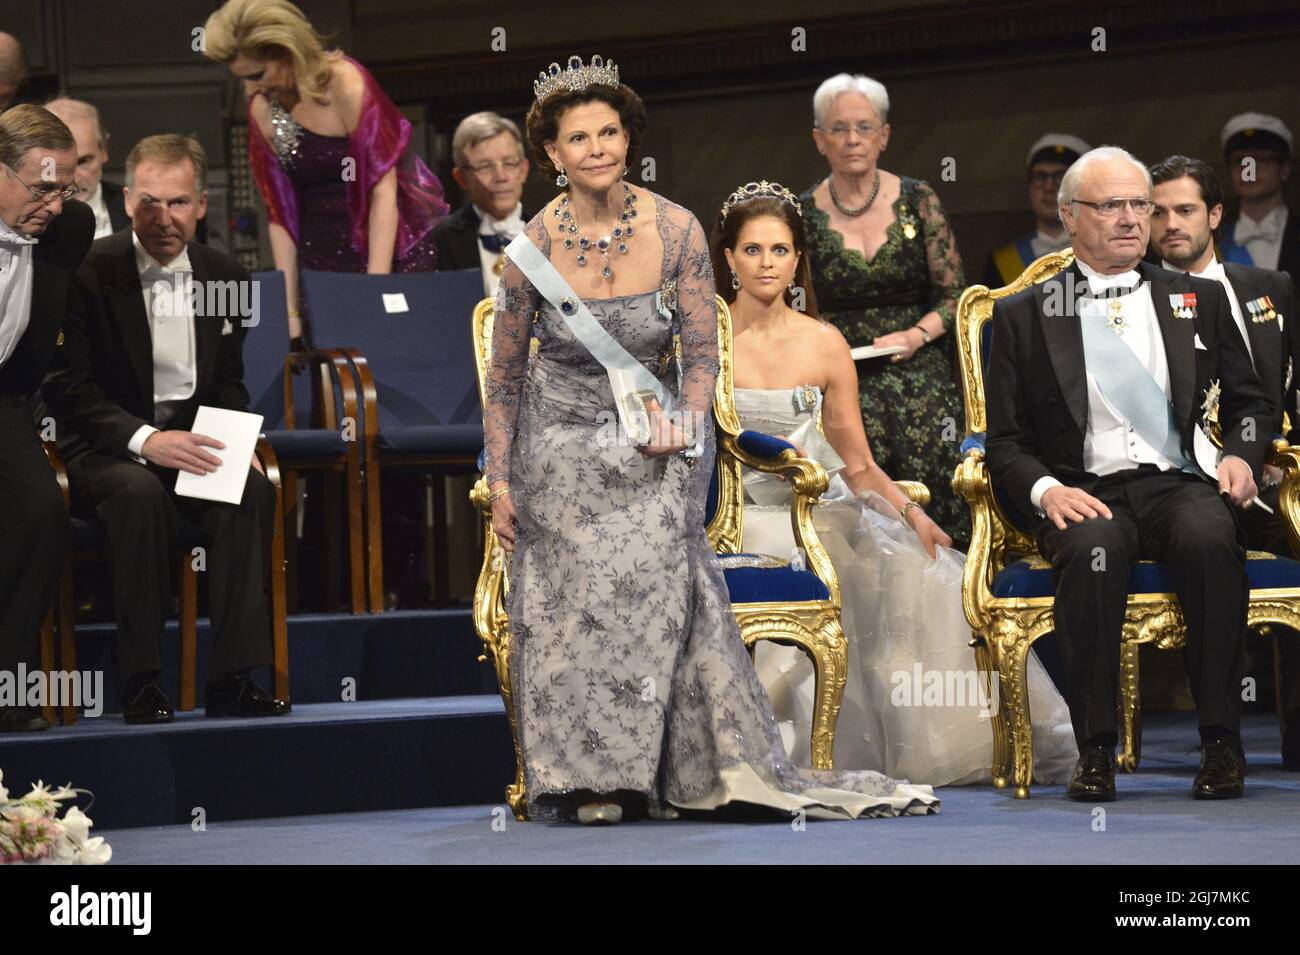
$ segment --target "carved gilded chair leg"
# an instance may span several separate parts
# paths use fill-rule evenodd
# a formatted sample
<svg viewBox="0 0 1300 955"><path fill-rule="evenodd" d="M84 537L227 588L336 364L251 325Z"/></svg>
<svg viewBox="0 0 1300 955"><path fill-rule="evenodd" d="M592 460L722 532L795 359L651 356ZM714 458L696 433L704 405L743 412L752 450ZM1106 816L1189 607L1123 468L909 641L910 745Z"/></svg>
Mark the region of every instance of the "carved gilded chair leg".
<svg viewBox="0 0 1300 955"><path fill-rule="evenodd" d="M508 805L517 820L524 821L528 819L528 813L525 783L523 755L513 700L511 677L509 670L509 633L498 635L498 642L493 653L501 694L509 723L516 763L516 773L514 782L506 787L505 792Z"/></svg>
<svg viewBox="0 0 1300 955"><path fill-rule="evenodd" d="M1006 711L1010 726L1010 735L1013 763L1013 779L1016 799L1029 798L1032 781L1033 755L1032 725L1027 688L1027 656L1031 642L1018 634L1024 634L1028 628L1020 627L1017 636L1003 642L998 661L998 668L1002 678L1002 695L998 709Z"/></svg>
<svg viewBox="0 0 1300 955"><path fill-rule="evenodd" d="M846 683L848 659L847 644L838 620L833 620L824 627L812 649L816 678L816 699L811 744L811 762L814 769L832 769L835 729Z"/></svg>
<svg viewBox="0 0 1300 955"><path fill-rule="evenodd" d="M980 672L986 698L990 706L990 719L993 736L993 753L991 772L995 788L1002 789L1008 787L1012 758L1006 709L1000 704L1001 690L1001 680L986 641L981 637L974 641L977 667Z"/></svg>
<svg viewBox="0 0 1300 955"><path fill-rule="evenodd" d="M1120 689L1119 696L1120 718L1120 751L1117 761L1118 767L1125 772L1135 772L1140 759L1141 743L1141 703L1139 662L1140 644L1125 642L1121 647Z"/></svg>

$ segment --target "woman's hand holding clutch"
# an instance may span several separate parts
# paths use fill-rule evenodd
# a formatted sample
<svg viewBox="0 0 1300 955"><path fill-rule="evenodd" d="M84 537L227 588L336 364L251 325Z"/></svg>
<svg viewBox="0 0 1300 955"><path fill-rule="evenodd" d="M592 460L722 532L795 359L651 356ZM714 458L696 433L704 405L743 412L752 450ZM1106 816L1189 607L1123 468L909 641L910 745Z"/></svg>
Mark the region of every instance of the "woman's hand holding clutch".
<svg viewBox="0 0 1300 955"><path fill-rule="evenodd" d="M491 493L495 495L500 494L491 501L491 521L493 530L506 553L513 553L515 545L516 523L516 512L507 484L501 483Z"/></svg>
<svg viewBox="0 0 1300 955"><path fill-rule="evenodd" d="M657 401L651 401L648 405L652 424L653 436L649 443L638 448L643 457L650 458L679 454L695 442L664 413Z"/></svg>

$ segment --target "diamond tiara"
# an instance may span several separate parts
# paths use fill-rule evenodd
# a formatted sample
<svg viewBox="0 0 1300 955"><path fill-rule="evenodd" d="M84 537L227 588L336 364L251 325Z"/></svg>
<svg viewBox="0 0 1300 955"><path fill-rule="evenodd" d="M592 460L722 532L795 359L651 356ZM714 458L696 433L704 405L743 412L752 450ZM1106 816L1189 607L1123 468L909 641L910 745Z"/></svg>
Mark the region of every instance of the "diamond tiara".
<svg viewBox="0 0 1300 955"><path fill-rule="evenodd" d="M721 215L724 222L731 208L742 202L763 197L777 198L793 206L801 218L803 214L801 205L794 194L777 182L770 182L765 180L760 182L750 182L738 188L728 197L721 210Z"/></svg>
<svg viewBox="0 0 1300 955"><path fill-rule="evenodd" d="M592 55L590 66L584 66L580 56L575 55L570 57L566 68L562 69L558 63L550 64L548 71L540 72L538 80L534 81L535 98L540 101L556 91L578 92L596 84L618 87L620 84L618 66L611 60L607 62L599 55Z"/></svg>

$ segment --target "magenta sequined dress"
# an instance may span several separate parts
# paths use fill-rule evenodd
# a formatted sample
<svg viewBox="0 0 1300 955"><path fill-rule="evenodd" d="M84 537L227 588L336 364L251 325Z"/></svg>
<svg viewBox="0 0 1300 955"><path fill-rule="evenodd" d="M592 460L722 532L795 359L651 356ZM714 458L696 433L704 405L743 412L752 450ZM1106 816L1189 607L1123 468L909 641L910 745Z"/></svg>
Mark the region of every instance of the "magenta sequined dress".
<svg viewBox="0 0 1300 955"><path fill-rule="evenodd" d="M297 244L301 269L359 272L367 270L371 189L391 170L396 169L398 222L392 267L393 272L430 271L437 267L432 229L448 212L441 183L424 162L409 152L411 126L362 65L348 58L364 79L365 91L359 123L349 136L324 136L307 129L276 101L268 101L273 134L268 142L252 117L250 100L249 130L250 166L272 223L282 226Z"/></svg>
<svg viewBox="0 0 1300 955"><path fill-rule="evenodd" d="M277 159L296 191L299 205L298 234L298 261L301 269L347 272L366 272L368 254L354 248L350 240L351 225L346 184L339 175L349 154L350 138L319 135L303 127L275 103L270 109L279 147L282 130L293 130L284 137L296 139L293 151L277 149ZM435 244L431 228L408 249L394 258L393 272L432 271L436 269Z"/></svg>

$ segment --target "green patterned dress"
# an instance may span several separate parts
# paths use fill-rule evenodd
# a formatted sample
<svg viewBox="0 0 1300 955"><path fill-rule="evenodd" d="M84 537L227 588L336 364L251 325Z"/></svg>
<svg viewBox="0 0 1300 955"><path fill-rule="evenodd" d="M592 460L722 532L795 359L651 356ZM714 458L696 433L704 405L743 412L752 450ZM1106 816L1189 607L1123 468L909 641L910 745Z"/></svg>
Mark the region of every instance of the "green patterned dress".
<svg viewBox="0 0 1300 955"><path fill-rule="evenodd" d="M852 347L869 345L876 337L910 328L929 312L936 311L951 335L957 301L965 285L961 263L948 221L936 195L926 182L900 176L900 196L894 203L895 221L888 227L886 240L870 262L859 252L845 247L842 235L831 227L828 216L813 203L813 186L801 196L815 291L821 318L839 327ZM895 480L923 480L933 498L927 512L953 538L955 547L965 550L971 533L968 509L950 488L965 427L962 400L952 376L946 337L920 349L906 362L893 363L887 357L858 363L862 413L875 461Z"/></svg>

